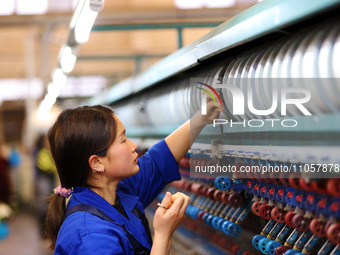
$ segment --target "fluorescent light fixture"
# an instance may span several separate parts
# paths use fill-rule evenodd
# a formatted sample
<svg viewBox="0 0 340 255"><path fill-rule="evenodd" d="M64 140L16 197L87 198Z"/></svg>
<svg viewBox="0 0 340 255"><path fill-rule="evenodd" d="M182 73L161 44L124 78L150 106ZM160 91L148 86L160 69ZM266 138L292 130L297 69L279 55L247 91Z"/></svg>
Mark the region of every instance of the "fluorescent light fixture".
<svg viewBox="0 0 340 255"><path fill-rule="evenodd" d="M34 109L36 110L30 115L31 122L34 127L35 130L40 130L44 132L47 132L48 130L55 121L61 112L62 110L57 106L53 106L50 111L45 117L46 118L41 118L41 116L38 116L38 109Z"/></svg>
<svg viewBox="0 0 340 255"><path fill-rule="evenodd" d="M69 73L73 70L77 57L72 52L72 48L68 46L63 46L61 50L60 57L60 64L61 68L64 73Z"/></svg>
<svg viewBox="0 0 340 255"><path fill-rule="evenodd" d="M56 101L56 98L48 94L47 94L44 99L40 104L37 113L38 119L42 120L47 118L49 112Z"/></svg>
<svg viewBox="0 0 340 255"><path fill-rule="evenodd" d="M64 74L70 72L73 70L76 60L76 56L73 51L76 48L72 48L68 45L75 45L84 43L89 40L89 35L99 11L101 10L103 6L104 0L79 0L78 4L75 10L74 14L70 23L70 33L69 33L67 46L63 46L59 55L60 67L54 70L52 77L52 82L48 86L48 91L44 98L40 104L37 114L40 119L45 118L56 101L60 94L61 90L65 85L67 81L67 76Z"/></svg>
<svg viewBox="0 0 340 255"><path fill-rule="evenodd" d="M47 92L48 98L54 98L56 99L60 94L61 88L56 85L53 83L49 83L47 88Z"/></svg>
<svg viewBox="0 0 340 255"><path fill-rule="evenodd" d="M17 0L17 6L16 10L17 14L22 15L26 15L43 14L47 12L48 10L48 0L28 0L30 1L24 0Z"/></svg>
<svg viewBox="0 0 340 255"><path fill-rule="evenodd" d="M48 84L48 86L47 93L42 101L39 106L37 113L37 115L39 119L43 119L47 117L50 110L56 101L60 93L61 89L65 86L67 79L66 75L63 72L60 68L57 68L53 73L52 78L52 82Z"/></svg>
<svg viewBox="0 0 340 255"><path fill-rule="evenodd" d="M75 32L75 39L77 43L81 44L86 42L89 40L89 36L94 23L98 13L93 11L89 8L83 8L81 15L80 15L77 23L74 30Z"/></svg>
<svg viewBox="0 0 340 255"><path fill-rule="evenodd" d="M75 26L78 20L83 7L85 2L85 0L79 0L78 4L77 5L71 20L70 25L70 29L73 29Z"/></svg>
<svg viewBox="0 0 340 255"><path fill-rule="evenodd" d="M87 42L89 38L90 33L98 13L103 6L103 4L104 0L80 0L76 8L70 24L70 28L74 30L74 37L76 42L80 44Z"/></svg>
<svg viewBox="0 0 340 255"><path fill-rule="evenodd" d="M64 73L60 68L56 68L54 72L53 71L52 80L53 84L54 84L61 88L65 86L67 80L67 76Z"/></svg>

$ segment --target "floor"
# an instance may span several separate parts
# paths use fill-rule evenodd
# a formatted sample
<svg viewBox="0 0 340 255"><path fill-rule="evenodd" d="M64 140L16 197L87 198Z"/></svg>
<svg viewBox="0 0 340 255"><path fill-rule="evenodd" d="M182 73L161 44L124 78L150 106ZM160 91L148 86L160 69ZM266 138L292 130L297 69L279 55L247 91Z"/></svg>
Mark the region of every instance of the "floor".
<svg viewBox="0 0 340 255"><path fill-rule="evenodd" d="M8 222L10 231L8 238L0 240L0 255L50 255L54 253L47 250L48 243L42 240L39 230L38 222L36 218L31 214L25 213L18 213L20 214L13 215Z"/></svg>

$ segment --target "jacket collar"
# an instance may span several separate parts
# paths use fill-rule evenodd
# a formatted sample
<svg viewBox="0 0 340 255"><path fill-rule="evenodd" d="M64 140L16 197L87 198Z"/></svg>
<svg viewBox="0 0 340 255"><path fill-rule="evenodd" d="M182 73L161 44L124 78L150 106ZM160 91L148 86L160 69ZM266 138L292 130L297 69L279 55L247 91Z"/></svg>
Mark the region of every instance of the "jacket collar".
<svg viewBox="0 0 340 255"><path fill-rule="evenodd" d="M105 210L109 208L113 208L113 206L106 201L106 200L90 189L86 187L74 187L74 189L72 195L81 203L92 205L96 207L101 210ZM123 207L126 210L132 211L135 207L137 203L139 198L136 196L129 194L128 194L121 189L123 185L118 185L118 187L116 191L116 195L118 196Z"/></svg>

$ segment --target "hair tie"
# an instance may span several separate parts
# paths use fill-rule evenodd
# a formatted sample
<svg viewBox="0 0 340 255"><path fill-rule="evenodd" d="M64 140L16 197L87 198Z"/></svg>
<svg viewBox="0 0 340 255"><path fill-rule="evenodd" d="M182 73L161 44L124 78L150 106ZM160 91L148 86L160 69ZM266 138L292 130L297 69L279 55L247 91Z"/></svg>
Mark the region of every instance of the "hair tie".
<svg viewBox="0 0 340 255"><path fill-rule="evenodd" d="M61 185L57 187L54 190L54 194L57 194L66 198L68 198L72 193L72 189L69 189L61 187Z"/></svg>

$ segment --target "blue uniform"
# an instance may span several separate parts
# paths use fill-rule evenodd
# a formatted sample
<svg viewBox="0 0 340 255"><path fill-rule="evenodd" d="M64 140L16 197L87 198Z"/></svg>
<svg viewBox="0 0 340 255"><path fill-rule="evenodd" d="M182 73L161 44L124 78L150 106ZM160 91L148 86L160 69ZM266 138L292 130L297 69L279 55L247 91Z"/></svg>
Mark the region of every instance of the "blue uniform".
<svg viewBox="0 0 340 255"><path fill-rule="evenodd" d="M151 249L151 244L142 222L132 212L135 207L144 212L144 208L150 204L163 189L166 184L174 180L180 179L180 176L177 163L164 140L158 143L149 149L147 153L138 159L139 172L135 175L120 181L117 188L116 193L129 219L120 214L115 208L100 196L88 188L84 187L75 187L67 208L70 208L77 204L88 204L96 207L125 228L143 246ZM67 255L78 254L84 255L91 254L101 254L105 255L110 254L134 254L133 248L125 232L118 226L95 216L88 212L79 211L72 214L66 218L59 231L55 249L55 254L63 254Z"/></svg>

